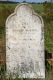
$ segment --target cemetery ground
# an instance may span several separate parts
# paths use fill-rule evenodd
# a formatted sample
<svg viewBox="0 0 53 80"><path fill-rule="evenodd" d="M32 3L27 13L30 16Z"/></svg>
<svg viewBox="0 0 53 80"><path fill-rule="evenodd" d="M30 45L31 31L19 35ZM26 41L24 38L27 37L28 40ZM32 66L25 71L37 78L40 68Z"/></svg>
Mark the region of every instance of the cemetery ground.
<svg viewBox="0 0 53 80"><path fill-rule="evenodd" d="M34 10L35 11L41 16L43 17L44 23L44 28L45 42L45 59L46 63L45 61L46 66L45 64L46 70L46 80L53 80L53 67L52 69L53 65L53 58L52 60L53 56L53 14L51 12L51 8L50 10L48 6L48 8L46 6L46 9L44 4L31 4ZM7 3L0 3L0 80L12 80L11 76L11 74L9 79L7 79L5 77L5 68L6 70L5 65L5 40L6 42L5 37L5 23L8 16L12 13L13 13L14 10L17 4L11 3L13 4L9 3L5 4ZM20 80L18 78L14 80ZM53 4L51 4L52 6L53 8ZM46 10L48 9L48 11Z"/></svg>

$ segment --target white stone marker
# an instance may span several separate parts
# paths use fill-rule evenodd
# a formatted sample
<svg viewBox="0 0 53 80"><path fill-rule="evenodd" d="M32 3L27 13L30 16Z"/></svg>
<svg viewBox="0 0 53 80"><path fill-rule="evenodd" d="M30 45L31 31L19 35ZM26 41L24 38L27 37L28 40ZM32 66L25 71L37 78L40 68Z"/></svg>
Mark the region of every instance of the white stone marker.
<svg viewBox="0 0 53 80"><path fill-rule="evenodd" d="M15 8L15 12L8 17L6 21L6 63L7 73L14 75L18 75L19 78L45 78L45 72L44 57L44 28L43 30L44 26L43 21L41 17L36 13L35 13L29 4L23 3L19 5Z"/></svg>

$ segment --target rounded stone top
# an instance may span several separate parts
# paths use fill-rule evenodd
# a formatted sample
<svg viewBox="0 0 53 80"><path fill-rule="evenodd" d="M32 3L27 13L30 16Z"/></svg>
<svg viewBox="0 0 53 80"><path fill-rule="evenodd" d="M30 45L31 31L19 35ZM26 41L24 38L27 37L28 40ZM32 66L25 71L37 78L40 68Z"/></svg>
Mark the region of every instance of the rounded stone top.
<svg viewBox="0 0 53 80"><path fill-rule="evenodd" d="M14 11L14 13L13 13L8 17L6 21L6 25L7 25L9 21L10 21L12 17L16 15L17 17L18 15L19 14L24 13L25 14L27 12L38 17L40 20L43 28L44 26L44 25L42 17L37 14L33 9L33 8L30 4L26 3L22 3L18 5L17 5Z"/></svg>

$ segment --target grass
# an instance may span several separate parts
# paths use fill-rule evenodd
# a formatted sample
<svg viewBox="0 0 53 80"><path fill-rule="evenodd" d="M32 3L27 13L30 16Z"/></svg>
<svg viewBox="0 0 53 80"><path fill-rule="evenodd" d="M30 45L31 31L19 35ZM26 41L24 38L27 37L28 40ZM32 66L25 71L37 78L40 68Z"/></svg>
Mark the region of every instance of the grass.
<svg viewBox="0 0 53 80"><path fill-rule="evenodd" d="M48 52L53 53L53 24L52 23L53 21L52 20L50 21L46 21L45 24L45 47Z"/></svg>
<svg viewBox="0 0 53 80"><path fill-rule="evenodd" d="M41 15L42 15L42 14L44 11L43 4L32 4L32 6L35 12L36 12Z"/></svg>

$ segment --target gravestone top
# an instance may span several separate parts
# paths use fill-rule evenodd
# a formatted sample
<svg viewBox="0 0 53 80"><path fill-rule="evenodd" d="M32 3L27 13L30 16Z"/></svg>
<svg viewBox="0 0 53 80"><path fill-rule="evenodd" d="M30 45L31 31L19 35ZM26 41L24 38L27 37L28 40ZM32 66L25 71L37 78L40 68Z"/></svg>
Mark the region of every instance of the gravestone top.
<svg viewBox="0 0 53 80"><path fill-rule="evenodd" d="M17 74L19 78L45 78L45 72L44 57L44 26L42 18L36 13L34 11L31 6L32 5L30 5L26 3L21 3L23 4L19 4L15 9L14 13L9 16L6 21L6 64L7 72L8 74L12 73L11 74L16 76Z"/></svg>

